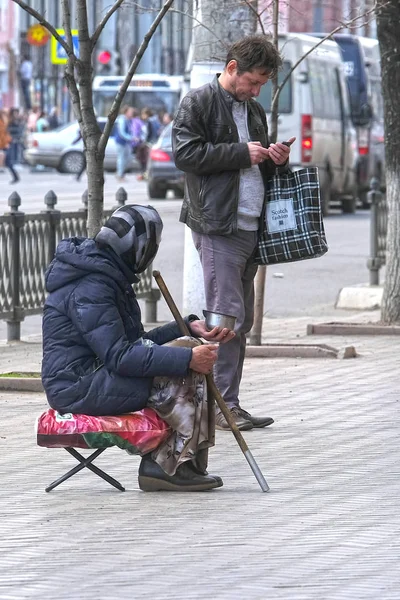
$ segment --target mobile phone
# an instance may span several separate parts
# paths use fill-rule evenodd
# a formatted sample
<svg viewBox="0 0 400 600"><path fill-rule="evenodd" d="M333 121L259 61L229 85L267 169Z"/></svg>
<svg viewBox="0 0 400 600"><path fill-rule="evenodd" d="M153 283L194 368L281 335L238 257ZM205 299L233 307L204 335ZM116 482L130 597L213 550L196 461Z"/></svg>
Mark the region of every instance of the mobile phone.
<svg viewBox="0 0 400 600"><path fill-rule="evenodd" d="M285 146L290 147L293 142L285 141L282 142Z"/></svg>

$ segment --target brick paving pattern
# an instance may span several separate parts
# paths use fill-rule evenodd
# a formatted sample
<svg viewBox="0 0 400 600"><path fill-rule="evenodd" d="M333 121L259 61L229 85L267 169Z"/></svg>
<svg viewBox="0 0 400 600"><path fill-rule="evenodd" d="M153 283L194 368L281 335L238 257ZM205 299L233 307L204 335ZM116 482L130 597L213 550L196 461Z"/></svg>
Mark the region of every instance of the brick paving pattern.
<svg viewBox="0 0 400 600"><path fill-rule="evenodd" d="M42 393L0 392L0 484L0 600L38 599L43 600L191 599L312 600L400 600L400 529L399 364L400 338L395 336L357 337L303 337L307 319L267 323L268 341L300 338L303 343L323 342L336 347L353 344L361 356L355 359L248 359L245 364L242 405L257 414L271 414L277 422L270 428L243 433L272 490L269 494L262 493L231 433L217 432L217 445L211 454L210 471L223 476L224 488L206 494L144 494L137 487L138 459L112 447L96 462L127 487L122 494L85 469L48 495L43 488L75 464L65 451L37 448L33 428L35 417L48 406ZM0 347L0 371L14 358L26 371L38 364L40 344L32 344L28 351L25 345Z"/></svg>

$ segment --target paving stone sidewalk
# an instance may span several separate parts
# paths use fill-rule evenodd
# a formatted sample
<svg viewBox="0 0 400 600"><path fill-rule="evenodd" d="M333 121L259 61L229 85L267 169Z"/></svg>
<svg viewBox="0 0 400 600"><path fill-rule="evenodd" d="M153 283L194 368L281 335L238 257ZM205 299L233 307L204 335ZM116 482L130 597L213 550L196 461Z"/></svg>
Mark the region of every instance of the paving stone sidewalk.
<svg viewBox="0 0 400 600"><path fill-rule="evenodd" d="M271 488L270 494L262 493L231 433L217 432L217 444L211 455L210 470L224 477L224 488L206 494L144 494L137 489L138 458L113 448L100 457L97 463L124 484L128 490L122 494L86 470L47 495L43 487L74 464L65 451L44 449L35 446L34 419L47 406L43 393L0 392L1 421L0 432L0 509L0 600L170 599L178 596L185 599L316 600L400 600L400 523L399 370L400 336L304 337L307 319L266 322L264 329L269 341L323 342L339 348L353 344L361 357L354 359L248 359L245 364L242 403L248 410L273 416L276 422L270 429L247 431L244 435ZM0 346L0 371L8 364L15 369L35 370L40 363L40 340L31 340L23 345ZM356 320L371 318L364 314Z"/></svg>

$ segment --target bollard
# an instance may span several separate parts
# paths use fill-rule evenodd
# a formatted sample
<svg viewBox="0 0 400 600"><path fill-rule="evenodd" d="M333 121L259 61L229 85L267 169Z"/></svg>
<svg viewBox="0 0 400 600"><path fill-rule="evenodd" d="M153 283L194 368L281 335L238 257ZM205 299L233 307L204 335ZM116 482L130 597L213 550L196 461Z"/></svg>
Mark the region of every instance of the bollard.
<svg viewBox="0 0 400 600"><path fill-rule="evenodd" d="M82 195L81 199L84 206L84 208L79 210L88 210L88 190L85 190Z"/></svg>
<svg viewBox="0 0 400 600"><path fill-rule="evenodd" d="M117 204L115 208L115 210L120 207L123 207L127 201L128 195L126 191L123 187L121 187L117 190L116 195L116 200Z"/></svg>
<svg viewBox="0 0 400 600"><path fill-rule="evenodd" d="M146 293L145 300L145 323L148 324L150 323L153 324L157 323L157 303L160 299L161 295L160 291L157 289L151 288L151 290Z"/></svg>
<svg viewBox="0 0 400 600"><path fill-rule="evenodd" d="M12 297L13 315L11 319L7 321L7 341L20 341L21 328L20 324L24 319L23 310L20 304L20 274L21 270L20 243L20 231L24 224L24 213L19 211L19 207L21 204L21 198L17 192L13 192L10 196L8 202L10 209L12 237L11 250L11 291Z"/></svg>
<svg viewBox="0 0 400 600"><path fill-rule="evenodd" d="M378 254L379 247L378 242L379 229L378 226L378 208L382 198L382 193L380 190L380 182L378 178L375 177L371 179L370 184L371 188L367 195L369 204L371 208L370 211L370 256L367 261L367 267L370 272L370 285L379 286L379 271L382 265L382 260Z"/></svg>

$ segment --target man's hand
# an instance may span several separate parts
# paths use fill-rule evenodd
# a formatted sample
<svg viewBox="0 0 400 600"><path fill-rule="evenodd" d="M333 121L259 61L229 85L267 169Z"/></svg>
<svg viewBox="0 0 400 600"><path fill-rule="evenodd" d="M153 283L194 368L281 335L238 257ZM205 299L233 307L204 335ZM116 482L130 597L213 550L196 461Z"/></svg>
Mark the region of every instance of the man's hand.
<svg viewBox="0 0 400 600"><path fill-rule="evenodd" d="M190 329L192 333L195 337L201 337L208 341L212 342L225 343L231 340L235 335L233 331L226 328L214 327L210 332L206 328L204 320L197 320L190 323Z"/></svg>
<svg viewBox="0 0 400 600"><path fill-rule="evenodd" d="M271 144L268 149L270 157L276 165L281 165L285 163L288 159L290 152L290 146L297 138L293 137L288 140L287 145L283 143L279 142L275 144Z"/></svg>
<svg viewBox="0 0 400 600"><path fill-rule="evenodd" d="M247 143L250 155L251 163L253 165L259 164L265 160L269 158L269 150L263 147L260 142L251 142Z"/></svg>
<svg viewBox="0 0 400 600"><path fill-rule="evenodd" d="M189 365L189 368L200 373L206 374L210 374L212 372L212 368L217 359L217 353L218 345L205 345L197 346L192 349L192 358Z"/></svg>

